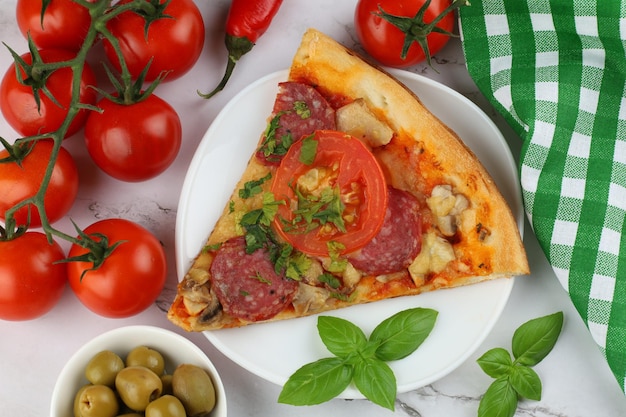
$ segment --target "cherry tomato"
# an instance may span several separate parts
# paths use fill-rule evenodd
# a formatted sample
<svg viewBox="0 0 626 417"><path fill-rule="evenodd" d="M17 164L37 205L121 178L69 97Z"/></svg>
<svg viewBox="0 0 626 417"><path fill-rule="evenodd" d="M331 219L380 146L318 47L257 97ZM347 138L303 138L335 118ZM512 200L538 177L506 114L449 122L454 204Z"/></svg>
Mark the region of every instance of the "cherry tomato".
<svg viewBox="0 0 626 417"><path fill-rule="evenodd" d="M26 39L29 34L38 48L57 48L78 51L82 45L91 24L91 17L88 9L71 0L52 0L45 10L42 21L41 13L43 5L43 0L18 0L16 7L16 17L19 29Z"/></svg>
<svg viewBox="0 0 626 417"><path fill-rule="evenodd" d="M38 191L44 176L53 148L53 142L46 140L39 140L21 163L21 167L15 162L0 163L0 219L5 220L5 212L16 204L35 195ZM71 155L65 148L61 147L58 154L50 181L44 197L44 206L49 223L53 223L61 218L70 210L77 196L79 183L77 166ZM15 212L14 218L18 225L26 225L28 220L28 213L30 208L30 227L41 227L41 217L35 206L29 205L21 208ZM8 152L4 149L0 154L0 159L8 157Z"/></svg>
<svg viewBox="0 0 626 417"><path fill-rule="evenodd" d="M88 152L96 164L105 172L115 178L125 181L142 181L156 176L169 167L176 157L180 148L182 139L182 129L180 119L174 108L156 95L151 94L144 100L131 105L118 104L106 98L97 103L102 112L92 112L87 121L85 129L85 141Z"/></svg>
<svg viewBox="0 0 626 417"><path fill-rule="evenodd" d="M205 32L203 18L196 4L191 0L171 0L162 13L168 16L154 20L150 23L146 39L145 28L146 20L140 15L132 11L122 13L107 24L107 28L119 41L122 54L133 78L137 78L149 62L153 58L146 76L146 81L152 81L165 71L169 72L165 80L169 81L180 77L192 68L199 57L204 44ZM118 71L120 70L119 61L114 49L109 41L105 39L103 43L106 55L109 60ZM126 4L133 0L122 0L119 4ZM160 0L161 5L167 0Z"/></svg>
<svg viewBox="0 0 626 417"><path fill-rule="evenodd" d="M277 200L286 200L286 204L279 205L277 214L274 219L274 225L280 236L299 250L307 254L324 256L329 254L328 243L332 241L341 244L344 248L338 248L341 253L351 252L364 246L378 233L384 220L387 203L387 187L383 172L374 156L360 140L341 132L331 131L316 131L313 137L302 139L292 145L278 167L273 180L271 190ZM313 155L304 155L312 142L317 142L317 148L312 159L302 162ZM330 199L329 191L339 189L340 199ZM315 204L324 200L319 196L326 196L330 201L321 205ZM337 221L336 212L340 215L344 231ZM319 220L307 221L306 218Z"/></svg>
<svg viewBox="0 0 626 417"><path fill-rule="evenodd" d="M392 15L413 18L424 4L426 0L359 0L355 10L354 22L357 35L366 52L381 64L388 66L402 68L416 64L428 58L420 45L415 42L410 46L404 59L401 56L406 34L379 15L379 8ZM452 0L432 0L423 17L423 22L427 24L431 22L452 4ZM449 35L433 32L427 34L426 39L430 55L434 55L444 47L449 39ZM452 32L455 21L455 14L451 12L445 15L436 26L448 32Z"/></svg>
<svg viewBox="0 0 626 417"><path fill-rule="evenodd" d="M45 93L40 92L40 109L38 110L32 88L21 84L16 75L15 64L12 64L5 74L0 85L0 108L7 122L21 135L28 136L52 132L58 130L68 114L68 108L71 102L73 73L71 68L65 67L55 71L47 78L46 87L59 103L55 104ZM94 105L97 98L96 90L87 86L96 86L96 79L94 73L90 66L86 63L81 75L80 96L80 103ZM44 62L59 62L74 59L75 53L66 50L56 49L43 49L39 51ZM65 136L70 136L78 131L83 126L88 115L88 110L81 109L70 125ZM31 53L27 53L21 56L28 64L32 63ZM20 70L24 77L24 72Z"/></svg>
<svg viewBox="0 0 626 417"><path fill-rule="evenodd" d="M148 308L157 298L165 284L167 268L165 252L159 240L145 228L133 222L124 219L114 218L96 222L84 229L84 233L94 236L94 240L100 240L102 235L107 236L109 245L121 242L97 269L90 270L93 266L91 262L73 261L68 263L68 278L71 288L82 303L92 311L105 317L116 318L130 317ZM68 259L88 253L86 249L74 243L68 254Z"/></svg>
<svg viewBox="0 0 626 417"><path fill-rule="evenodd" d="M53 308L61 297L67 281L66 263L57 263L65 258L63 251L55 241L51 245L44 234L39 232L28 232L12 240L4 241L0 240L0 319L16 321L29 320L42 316Z"/></svg>

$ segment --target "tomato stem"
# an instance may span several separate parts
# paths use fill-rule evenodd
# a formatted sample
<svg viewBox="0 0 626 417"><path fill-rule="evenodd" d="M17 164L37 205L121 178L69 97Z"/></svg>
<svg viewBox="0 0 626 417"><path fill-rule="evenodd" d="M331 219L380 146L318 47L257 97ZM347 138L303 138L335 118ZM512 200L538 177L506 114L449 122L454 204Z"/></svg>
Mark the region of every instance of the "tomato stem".
<svg viewBox="0 0 626 417"><path fill-rule="evenodd" d="M378 8L379 12L375 14L401 30L405 35L404 41L401 53L401 59L406 59L409 49L415 42L421 47L424 52L428 65L432 68L432 63L430 51L427 41L427 36L434 32L449 36L456 36L455 34L440 28L436 26L447 14L461 7L470 5L469 0L455 0L430 22L426 24L424 17L429 6L432 0L426 0L416 14L412 17L394 15L386 12L379 4Z"/></svg>

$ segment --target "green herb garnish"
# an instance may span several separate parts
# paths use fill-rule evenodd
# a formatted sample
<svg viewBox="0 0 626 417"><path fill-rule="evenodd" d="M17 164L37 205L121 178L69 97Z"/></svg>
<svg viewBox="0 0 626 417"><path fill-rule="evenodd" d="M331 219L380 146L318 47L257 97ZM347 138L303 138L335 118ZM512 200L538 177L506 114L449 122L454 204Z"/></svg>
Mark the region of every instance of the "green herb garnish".
<svg viewBox="0 0 626 417"><path fill-rule="evenodd" d="M345 208L345 206L341 199L340 191L338 187L324 187L321 191L320 195L305 195L295 187L294 192L297 198L297 209L293 211L294 217L290 224L293 229L289 232L296 233L306 233L328 223L332 223L338 230L344 233L346 232L345 223L342 216Z"/></svg>
<svg viewBox="0 0 626 417"><path fill-rule="evenodd" d="M245 183L243 188L238 190L239 197L243 199L247 199L260 193L263 191L262 186L266 181L270 180L272 176L271 172L266 175L266 176L256 180L252 180Z"/></svg>
<svg viewBox="0 0 626 417"><path fill-rule="evenodd" d="M266 128L263 141L259 148L259 150L268 160L273 162L280 161L280 158L286 154L293 142L293 139L290 134L284 135L277 139L276 133L279 126L280 117L285 113L281 112L276 115L271 119Z"/></svg>
<svg viewBox="0 0 626 417"><path fill-rule="evenodd" d="M319 282L320 282L327 285L331 288L334 289L338 289L341 285L341 281L336 277L330 273L326 272L321 274L318 278Z"/></svg>
<svg viewBox="0 0 626 417"><path fill-rule="evenodd" d="M245 230L246 252L251 253L260 248L266 247L271 233L270 229L270 225L278 210L278 205L284 204L284 201L275 201L273 193L267 192L263 194L263 203L262 207L248 212L243 215L239 223Z"/></svg>
<svg viewBox="0 0 626 417"><path fill-rule="evenodd" d="M345 245L339 242L333 241L328 241L327 245L330 261L330 263L327 268L328 271L338 273L345 271L348 264L347 259L341 257L341 251L345 250Z"/></svg>
<svg viewBox="0 0 626 417"><path fill-rule="evenodd" d="M260 283L267 284L271 284L271 281L264 277L257 271L254 276L253 274L250 278L259 281Z"/></svg>
<svg viewBox="0 0 626 417"><path fill-rule="evenodd" d="M512 343L513 360L510 353L505 348L495 348L488 351L477 360L483 371L496 380L489 387L480 402L478 412L478 417L511 417L515 414L520 397L538 401L541 399L542 385L539 376L531 367L537 364L547 356L556 343L561 331L563 322L563 312L558 312L553 314L528 321L519 327L514 333Z"/></svg>
<svg viewBox="0 0 626 417"><path fill-rule="evenodd" d="M299 161L306 165L311 165L314 161L317 153L318 141L314 139L314 135L310 135L302 139L302 145L300 151Z"/></svg>
<svg viewBox="0 0 626 417"><path fill-rule="evenodd" d="M302 101L296 101L294 104L293 109L294 107L295 112L301 119L305 119L310 118L311 114L311 112L306 102Z"/></svg>
<svg viewBox="0 0 626 417"><path fill-rule="evenodd" d="M278 398L278 402L293 405L313 405L328 401L340 394L353 382L359 391L372 402L393 411L397 388L396 380L392 370L386 362L404 358L416 350L428 336L433 328L438 314L434 309L415 308L402 311L381 322L374 330L368 339L360 328L346 320L334 317L322 316L318 318L318 332L327 349L335 356L318 360L303 366L292 375L285 384Z"/></svg>

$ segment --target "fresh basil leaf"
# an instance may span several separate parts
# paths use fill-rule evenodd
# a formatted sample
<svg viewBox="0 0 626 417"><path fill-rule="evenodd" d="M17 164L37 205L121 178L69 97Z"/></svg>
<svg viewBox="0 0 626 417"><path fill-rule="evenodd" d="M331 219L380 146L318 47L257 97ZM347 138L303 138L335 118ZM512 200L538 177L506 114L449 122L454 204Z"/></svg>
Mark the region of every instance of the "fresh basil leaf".
<svg viewBox="0 0 626 417"><path fill-rule="evenodd" d="M367 338L363 332L359 327L348 321L340 318L329 316L319 316L318 321L317 328L322 341L330 352L341 358L346 358L360 349L365 347L367 343Z"/></svg>
<svg viewBox="0 0 626 417"><path fill-rule="evenodd" d="M518 397L517 393L509 381L507 377L502 377L497 379L490 385L480 402L478 410L478 417L513 417L516 411L518 402Z"/></svg>
<svg viewBox="0 0 626 417"><path fill-rule="evenodd" d="M541 400L542 384L538 375L532 368L525 366L515 366L512 373L510 374L509 381L517 393L521 396L525 398L538 401Z"/></svg>
<svg viewBox="0 0 626 417"><path fill-rule="evenodd" d="M300 152L299 161L306 165L311 165L314 161L317 153L318 141L314 139L314 135L310 135L302 139L302 146Z"/></svg>
<svg viewBox="0 0 626 417"><path fill-rule="evenodd" d="M520 326L514 333L512 343L512 351L515 358L515 363L530 366L534 366L546 357L548 353L552 350L560 334L563 323L563 312L558 312L553 314L531 320Z"/></svg>
<svg viewBox="0 0 626 417"><path fill-rule="evenodd" d="M513 362L510 354L505 348L493 348L481 356L477 361L477 362L486 374L494 378L498 378L506 375L510 373L513 366Z"/></svg>
<svg viewBox="0 0 626 417"><path fill-rule="evenodd" d="M368 399L374 403L391 410L394 411L394 406L396 395L396 387L397 385L395 376L392 370L385 362L375 358L364 358L355 364L353 380L358 390Z"/></svg>
<svg viewBox="0 0 626 417"><path fill-rule="evenodd" d="M424 308L412 308L395 314L382 322L375 328L370 336L370 341L378 342L379 346L376 352L376 357L381 360L386 361L397 360L406 357L417 349L429 335L433 328L438 314L435 310Z"/></svg>
<svg viewBox="0 0 626 417"><path fill-rule="evenodd" d="M278 402L297 406L308 405L316 405L330 400L340 394L350 384L354 372L353 367L347 364L341 358L326 358L305 365L292 374L285 384L278 398Z"/></svg>

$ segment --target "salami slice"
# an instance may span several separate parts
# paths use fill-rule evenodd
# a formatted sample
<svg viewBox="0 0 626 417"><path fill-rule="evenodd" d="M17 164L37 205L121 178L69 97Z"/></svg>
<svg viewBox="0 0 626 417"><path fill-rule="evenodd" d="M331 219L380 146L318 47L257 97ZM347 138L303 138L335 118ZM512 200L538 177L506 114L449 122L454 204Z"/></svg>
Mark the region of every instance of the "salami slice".
<svg viewBox="0 0 626 417"><path fill-rule="evenodd" d="M388 204L382 228L376 236L366 246L347 256L354 267L370 275L381 275L400 271L408 267L421 250L421 221L419 213L419 203L415 197L404 191L389 187L388 192Z"/></svg>
<svg viewBox="0 0 626 417"><path fill-rule="evenodd" d="M277 165L286 151L280 149L284 137L288 136L294 142L318 130L334 130L336 126L334 109L316 89L309 85L296 82L281 82L279 86L279 91L276 98L272 114L277 118L277 128L271 132L272 138L265 137L263 144L256 156L267 164Z"/></svg>
<svg viewBox="0 0 626 417"><path fill-rule="evenodd" d="M299 283L277 274L266 250L260 249L250 254L245 252L245 239L241 237L235 237L222 244L216 255L210 268L213 284L213 288L225 312L232 316L252 322L269 319L284 309L293 300Z"/></svg>

